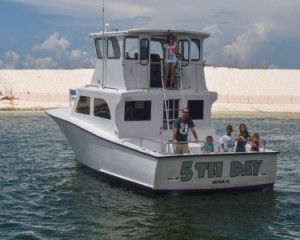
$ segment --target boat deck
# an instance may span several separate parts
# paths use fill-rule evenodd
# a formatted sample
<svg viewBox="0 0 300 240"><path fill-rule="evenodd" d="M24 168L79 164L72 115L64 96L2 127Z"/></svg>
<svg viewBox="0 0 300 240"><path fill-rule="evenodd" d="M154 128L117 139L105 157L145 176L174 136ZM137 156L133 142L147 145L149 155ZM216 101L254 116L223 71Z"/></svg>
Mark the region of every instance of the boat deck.
<svg viewBox="0 0 300 240"><path fill-rule="evenodd" d="M156 156L158 154L163 156L176 155L181 155L183 154L175 154L173 153L172 142L171 140L167 142L161 142L160 140L156 139L134 138L124 138L123 140L122 138L122 143L129 143L136 146L136 148L141 150L153 152ZM243 154L250 153L248 154L269 153L278 153L280 152L270 150L265 148L265 147L260 148L260 152L256 152L250 151L251 146L248 143L246 146L246 152L243 153L239 152L235 152L234 148L232 152L223 152L221 147L221 143L216 141L214 141L215 150L216 151L209 154L226 154L224 155L233 154ZM183 155L187 155L191 156L196 155L210 155L208 154L204 154L201 150L201 146L205 143L202 141L198 141L200 142L188 142L190 153L184 154Z"/></svg>

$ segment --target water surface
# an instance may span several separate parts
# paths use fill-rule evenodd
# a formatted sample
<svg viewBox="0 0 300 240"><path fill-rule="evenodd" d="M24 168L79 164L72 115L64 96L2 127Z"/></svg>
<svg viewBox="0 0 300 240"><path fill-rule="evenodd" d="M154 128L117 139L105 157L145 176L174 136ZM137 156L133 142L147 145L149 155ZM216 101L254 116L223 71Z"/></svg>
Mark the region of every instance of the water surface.
<svg viewBox="0 0 300 240"><path fill-rule="evenodd" d="M119 185L106 182L80 168L66 139L52 120L44 114L0 114L0 121L0 194L0 239L181 239L300 239L300 217L298 212L300 205L300 167L299 163L300 117L232 117L214 116L213 121L218 132L225 132L226 124L232 124L236 133L239 123L245 123L251 133L258 132L267 142L267 147L281 152L278 159L278 169L274 190L231 193L215 193L205 194L152 196Z"/></svg>

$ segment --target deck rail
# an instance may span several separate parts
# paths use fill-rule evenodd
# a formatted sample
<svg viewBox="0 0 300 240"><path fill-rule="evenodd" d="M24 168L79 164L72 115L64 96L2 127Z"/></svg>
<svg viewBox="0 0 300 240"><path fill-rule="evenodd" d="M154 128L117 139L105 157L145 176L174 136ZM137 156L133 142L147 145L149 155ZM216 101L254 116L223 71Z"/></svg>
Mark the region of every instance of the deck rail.
<svg viewBox="0 0 300 240"><path fill-rule="evenodd" d="M166 141L162 141L148 138L144 138L134 137L136 138L131 138L131 140L136 139L138 142L140 147L143 148L145 147L145 144L142 143L146 141L150 142L155 143L161 146L166 145L167 145L167 154L169 154L171 153L170 149L171 151L170 145L174 143L173 142L172 140ZM199 142L191 141L187 141L185 142L178 142L177 144L203 144L206 142L204 141L197 141ZM262 149L262 153L266 151L266 140L262 140L262 147L259 149ZM218 151L215 152L223 152L220 147L221 145L221 143L217 141L213 141L213 142L217 147L218 145ZM164 151L160 151L161 153ZM128 142L128 139L127 140ZM199 149L200 151L200 148Z"/></svg>

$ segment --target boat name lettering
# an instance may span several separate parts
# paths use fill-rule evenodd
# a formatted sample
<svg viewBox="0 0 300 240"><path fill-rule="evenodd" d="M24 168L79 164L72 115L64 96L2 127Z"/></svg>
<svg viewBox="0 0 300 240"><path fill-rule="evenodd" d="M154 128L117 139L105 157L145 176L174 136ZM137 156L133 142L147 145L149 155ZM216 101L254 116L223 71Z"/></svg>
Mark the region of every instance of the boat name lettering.
<svg viewBox="0 0 300 240"><path fill-rule="evenodd" d="M198 178L205 178L206 175L209 178L222 177L223 169L223 162L196 162L195 165L193 161L184 161L181 166L180 175L180 179L182 182L191 180L194 174L194 171L197 171L198 175ZM261 165L264 160L248 160L243 163L239 161L232 161L230 164L230 177L245 176L257 176ZM221 179L220 181L213 181L213 184L220 184ZM229 183L229 180L223 181L225 183ZM194 164L194 169L193 167Z"/></svg>
<svg viewBox="0 0 300 240"><path fill-rule="evenodd" d="M257 176L259 171L259 169L263 161L264 160L247 160L249 161L245 161L244 166L241 162L237 161L233 161L231 162L230 173L230 177L245 176Z"/></svg>

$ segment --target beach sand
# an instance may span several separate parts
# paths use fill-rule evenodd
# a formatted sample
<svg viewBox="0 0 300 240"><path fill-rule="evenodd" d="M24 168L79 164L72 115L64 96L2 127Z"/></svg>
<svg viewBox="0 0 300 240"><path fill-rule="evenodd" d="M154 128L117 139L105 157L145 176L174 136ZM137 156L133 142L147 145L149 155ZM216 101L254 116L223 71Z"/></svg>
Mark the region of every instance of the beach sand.
<svg viewBox="0 0 300 240"><path fill-rule="evenodd" d="M205 67L206 84L209 91L213 91L218 93L218 100L213 105L212 112L218 114L238 113L259 114L300 114L300 70L258 69L241 69L231 68ZM89 84L94 71L93 69L76 69L72 70L0 70L0 90L1 98L12 95L14 100L0 100L0 110L27 110L44 111L45 109L70 106L69 95L69 89L74 89Z"/></svg>

